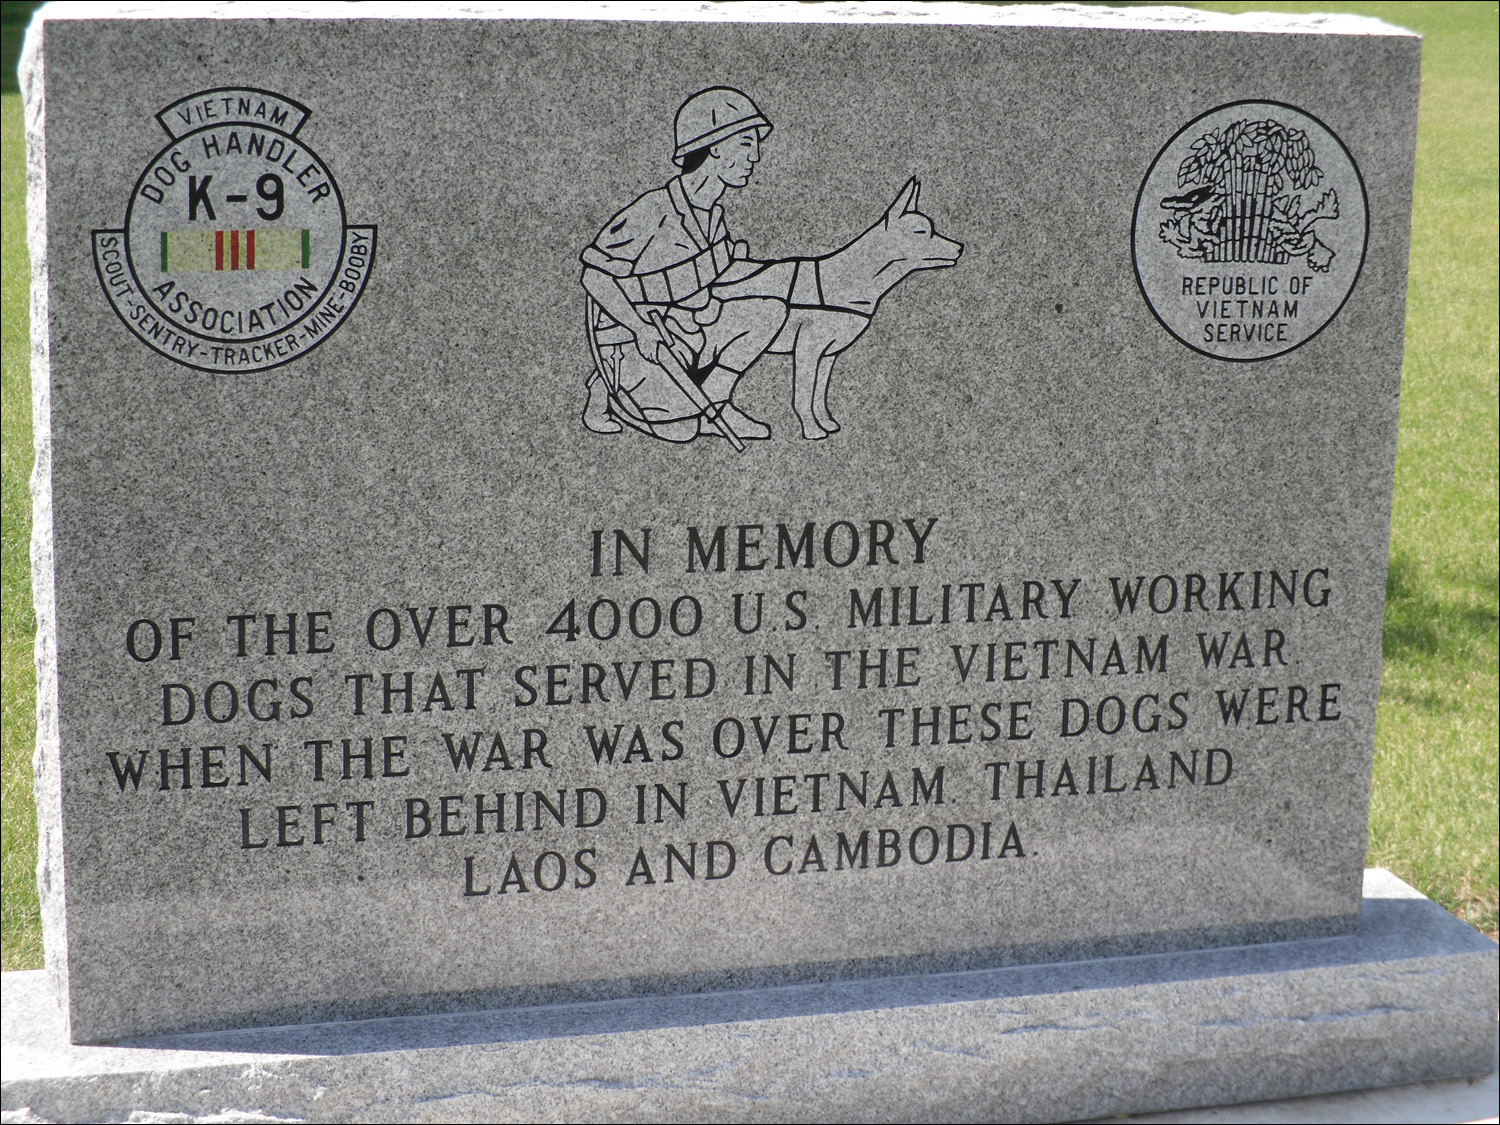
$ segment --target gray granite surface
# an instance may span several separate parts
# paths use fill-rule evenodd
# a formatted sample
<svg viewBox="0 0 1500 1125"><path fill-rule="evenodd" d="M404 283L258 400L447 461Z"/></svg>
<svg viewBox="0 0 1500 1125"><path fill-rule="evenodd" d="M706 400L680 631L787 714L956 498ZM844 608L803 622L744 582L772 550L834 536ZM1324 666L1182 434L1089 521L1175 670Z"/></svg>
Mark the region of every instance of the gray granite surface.
<svg viewBox="0 0 1500 1125"><path fill-rule="evenodd" d="M1365 878L1363 922L1356 933L1338 938L1040 966L700 995L152 1038L106 1047L72 1046L38 973L4 975L4 1111L10 1121L135 1120L963 1120L1050 1121L1284 1097L1485 1073L1493 1067L1497 948L1387 872L1372 869Z"/></svg>
<svg viewBox="0 0 1500 1125"><path fill-rule="evenodd" d="M74 1039L861 979L1349 934L1358 926L1401 357L1420 40L1378 22L1030 8L576 5L565 19L508 18L516 9L447 9L414 21L393 7L216 7L48 8L26 46L35 340L40 872L49 970Z"/></svg>
<svg viewBox="0 0 1500 1125"><path fill-rule="evenodd" d="M1335 1125L1430 1125L1434 1123L1465 1123L1493 1121L1500 1105L1500 1051L1492 1058L1490 1075L1440 1079L1358 1091L1347 1091L1220 1106L1130 1115L1138 1125Z"/></svg>

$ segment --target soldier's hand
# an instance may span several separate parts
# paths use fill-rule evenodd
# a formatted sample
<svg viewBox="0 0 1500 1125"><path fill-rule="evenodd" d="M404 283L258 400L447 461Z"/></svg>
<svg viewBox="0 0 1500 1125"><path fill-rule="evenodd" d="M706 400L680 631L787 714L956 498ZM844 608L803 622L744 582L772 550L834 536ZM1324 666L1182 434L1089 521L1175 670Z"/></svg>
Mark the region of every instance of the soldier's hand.
<svg viewBox="0 0 1500 1125"><path fill-rule="evenodd" d="M654 324L643 322L635 331L635 345L638 352L644 360L654 365L659 365L659 349L667 346L667 342L662 336Z"/></svg>

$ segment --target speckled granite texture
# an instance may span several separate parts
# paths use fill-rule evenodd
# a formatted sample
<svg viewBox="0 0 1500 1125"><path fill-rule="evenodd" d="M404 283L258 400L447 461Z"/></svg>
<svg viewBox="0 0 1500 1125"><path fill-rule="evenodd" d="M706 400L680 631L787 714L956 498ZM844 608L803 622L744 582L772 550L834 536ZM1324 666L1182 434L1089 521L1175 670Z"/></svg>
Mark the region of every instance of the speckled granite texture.
<svg viewBox="0 0 1500 1125"><path fill-rule="evenodd" d="M1420 42L1378 21L1038 8L574 5L556 21L506 9L334 9L239 6L49 10L27 42L26 74L34 286L41 875L49 972L73 1040L795 985L881 990L878 978L1337 936L1358 927L1398 401Z"/></svg>
<svg viewBox="0 0 1500 1125"><path fill-rule="evenodd" d="M959 1120L1050 1121L1289 1096L1482 1073L1492 1066L1496 946L1387 873L1373 869L1366 877L1362 927L1347 937L1176 954L741 992L158 1038L112 1047L71 1047L39 974L5 974L4 1107L8 1120L296 1120L327 1121L724 1120L728 1121Z"/></svg>

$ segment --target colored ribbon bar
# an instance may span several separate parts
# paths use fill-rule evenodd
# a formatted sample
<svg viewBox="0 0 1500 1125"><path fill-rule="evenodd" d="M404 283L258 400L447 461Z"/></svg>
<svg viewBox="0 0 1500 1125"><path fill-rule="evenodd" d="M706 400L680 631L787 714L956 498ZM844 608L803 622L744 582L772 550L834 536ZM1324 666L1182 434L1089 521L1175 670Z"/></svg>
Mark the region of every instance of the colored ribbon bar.
<svg viewBox="0 0 1500 1125"><path fill-rule="evenodd" d="M310 229L229 229L222 230L163 231L161 235L161 269L163 273L184 273L241 271L284 272L310 268Z"/></svg>

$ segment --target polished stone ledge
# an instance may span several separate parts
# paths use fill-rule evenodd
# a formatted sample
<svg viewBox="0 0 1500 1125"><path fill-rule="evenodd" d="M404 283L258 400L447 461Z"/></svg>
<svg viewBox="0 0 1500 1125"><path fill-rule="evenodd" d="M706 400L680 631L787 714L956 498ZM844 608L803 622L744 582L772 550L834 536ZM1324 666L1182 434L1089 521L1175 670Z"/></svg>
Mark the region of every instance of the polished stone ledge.
<svg viewBox="0 0 1500 1125"><path fill-rule="evenodd" d="M3 974L3 1108L6 1121L142 1120L371 1121L404 1120L1065 1120L1282 1098L1483 1074L1494 1067L1497 947L1386 871L1366 872L1361 928L1344 937L981 971L533 1008L160 1037L107 1046L70 1046L43 972Z"/></svg>

